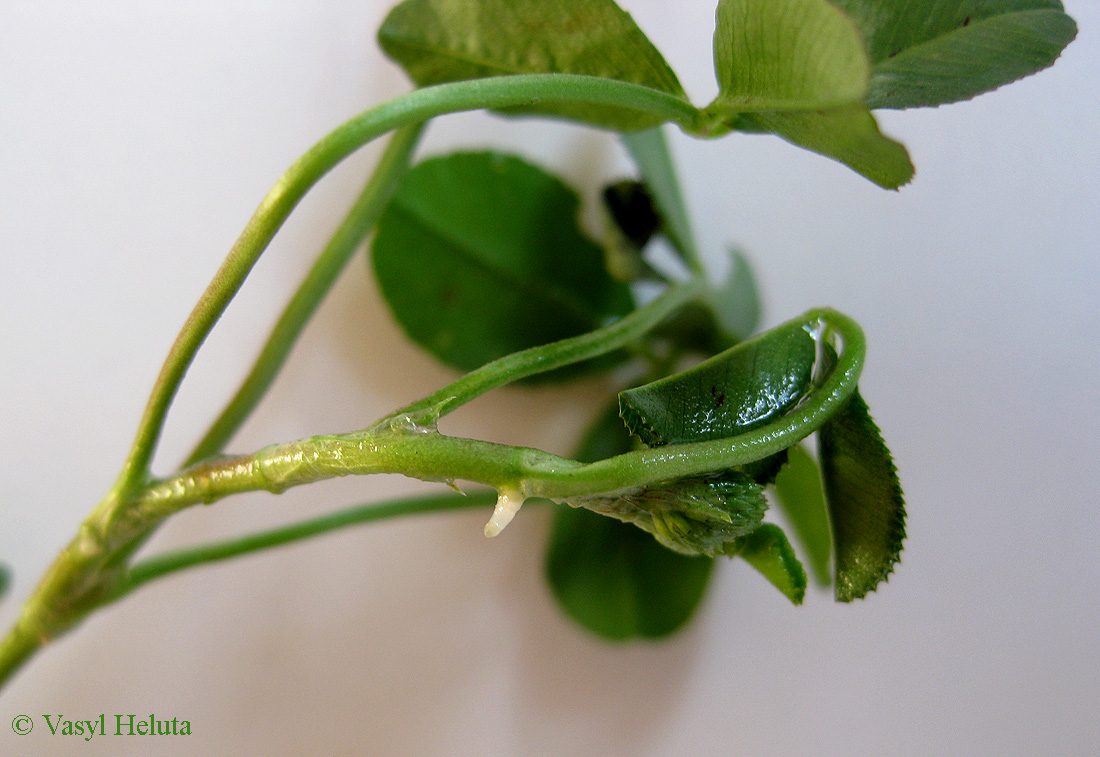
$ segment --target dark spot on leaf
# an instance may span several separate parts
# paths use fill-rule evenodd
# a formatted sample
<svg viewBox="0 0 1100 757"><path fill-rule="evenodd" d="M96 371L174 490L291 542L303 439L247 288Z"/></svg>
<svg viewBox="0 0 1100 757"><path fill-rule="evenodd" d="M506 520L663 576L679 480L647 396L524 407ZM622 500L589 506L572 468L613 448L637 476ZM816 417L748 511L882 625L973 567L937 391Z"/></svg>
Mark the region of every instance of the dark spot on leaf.
<svg viewBox="0 0 1100 757"><path fill-rule="evenodd" d="M899 53L901 51L895 51L888 54L888 58L892 58L896 57Z"/></svg>
<svg viewBox="0 0 1100 757"><path fill-rule="evenodd" d="M962 26L965 27L969 25L971 21L971 20L970 16L966 16L963 21Z"/></svg>
<svg viewBox="0 0 1100 757"><path fill-rule="evenodd" d="M439 296L440 303L444 306L448 307L454 304L457 298L457 290L453 287L448 287L440 291Z"/></svg>
<svg viewBox="0 0 1100 757"><path fill-rule="evenodd" d="M725 404L726 397L725 393L720 393L717 398L715 406L715 410L721 407Z"/></svg>

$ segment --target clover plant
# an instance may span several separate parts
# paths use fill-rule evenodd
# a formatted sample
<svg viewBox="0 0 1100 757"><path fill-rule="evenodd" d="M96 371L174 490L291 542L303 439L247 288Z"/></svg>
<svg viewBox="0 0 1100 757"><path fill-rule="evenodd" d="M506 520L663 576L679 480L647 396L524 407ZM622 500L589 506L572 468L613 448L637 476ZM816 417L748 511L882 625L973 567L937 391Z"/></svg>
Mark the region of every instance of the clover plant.
<svg viewBox="0 0 1100 757"><path fill-rule="evenodd" d="M719 94L705 107L691 103L666 60L614 0L406 0L392 10L377 33L382 49L408 73L416 89L361 113L329 133L293 164L259 206L172 345L118 479L38 585L0 648L0 680L8 677L44 644L147 582L181 570L367 521L442 510L485 508L487 537L499 534L528 500L556 503L545 571L553 593L566 613L603 638L667 636L692 616L717 558L741 558L797 605L808 586L800 552L818 583L832 583L838 601L861 599L888 577L899 558L905 531L902 491L886 444L857 388L867 345L855 321L831 309L813 309L756 335L759 300L747 260L736 252L726 281L707 280L663 132L669 125L701 140L764 132L843 163L885 189L898 189L914 176L907 149L880 132L872 110L934 106L967 99L1049 66L1077 31L1057 0L719 0L712 48ZM249 454L223 454L233 435L260 401L319 302L371 232L370 260L383 296L408 338L463 375L449 385L354 432L277 442ZM273 237L307 191L354 150L389 133L389 143L366 187L279 319L245 382L176 472L156 478L150 468L169 407L195 355ZM429 119L478 108L516 117L555 117L618 133L637 167L637 177L608 186L603 197L616 234L596 242L578 226L579 195L560 179L516 155L471 151L412 161L419 135ZM249 537L138 559L136 555L162 521L186 508L255 489L276 492L335 476L398 473L451 486L436 495L368 505ZM466 402L512 382L556 382L607 371L622 385L581 438L573 457L442 434L437 421ZM780 527L767 521L770 488L797 536L799 553ZM650 239L665 239L676 259L655 260ZM816 434L816 457L803 445Z"/></svg>

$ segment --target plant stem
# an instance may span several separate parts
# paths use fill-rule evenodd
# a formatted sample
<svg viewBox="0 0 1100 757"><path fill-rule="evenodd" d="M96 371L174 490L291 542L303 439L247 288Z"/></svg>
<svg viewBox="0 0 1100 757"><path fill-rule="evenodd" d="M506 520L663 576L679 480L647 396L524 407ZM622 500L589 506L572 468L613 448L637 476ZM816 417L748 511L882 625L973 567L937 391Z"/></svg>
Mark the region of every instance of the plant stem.
<svg viewBox="0 0 1100 757"><path fill-rule="evenodd" d="M832 310L815 310L793 322L810 325L821 319L843 336L843 348L831 373L797 408L773 422L733 437L643 449L585 464L534 449L447 436L425 426L389 422L348 434L321 436L267 447L252 455L212 460L153 484L131 503L127 517L140 522L156 521L195 503L210 502L232 494L258 490L276 491L337 476L395 472L429 481L467 480L532 496L559 499L625 490L735 467L775 454L810 435L847 402L854 391L863 362L865 347L862 332L852 320Z"/></svg>
<svg viewBox="0 0 1100 757"><path fill-rule="evenodd" d="M220 452L258 404L285 362L295 342L321 302L377 220L404 173L423 129L423 124L411 124L395 131L370 179L348 214L320 255L276 323L249 373L236 393L185 461L185 467Z"/></svg>
<svg viewBox="0 0 1100 757"><path fill-rule="evenodd" d="M492 389L535 375L601 355L627 345L643 336L661 321L704 292L706 282L699 278L684 283L673 285L653 301L605 327L575 337L513 353L493 361L465 375L449 385L392 414L375 425L411 424L433 429L438 419Z"/></svg>
<svg viewBox="0 0 1100 757"><path fill-rule="evenodd" d="M561 499L625 490L742 465L778 452L812 433L847 402L855 388L866 350L862 330L847 317L830 310L815 310L794 321L812 327L822 321L844 341L830 375L795 410L768 425L731 438L650 448L584 464L538 450L446 436L413 423L401 424L397 416L358 433L318 437L269 447L249 456L210 459L167 479L150 483L121 503L115 490L86 520L78 534L46 574L0 649L0 681L15 671L40 646L76 624L91 611L117 597L127 581L125 566L116 559L132 542L169 515L199 502L212 502L230 494L258 490L278 491L335 476L389 472L435 481L469 480L527 496ZM555 349L577 361L621 345L610 339L578 352L574 339L546 346L551 351L533 364L520 360L512 364L515 376L488 376L446 402L456 402L490 384L496 385L569 362L554 356ZM676 300L665 300L659 308L667 313Z"/></svg>
<svg viewBox="0 0 1100 757"><path fill-rule="evenodd" d="M306 539L349 526L395 517L489 506L495 502L497 493L490 491L474 491L466 494L452 493L411 498L360 506L244 537L171 552L141 561L131 567L125 578L118 586L112 600L119 599L152 580L195 566L220 561Z"/></svg>
<svg viewBox="0 0 1100 757"><path fill-rule="evenodd" d="M260 204L185 323L170 350L150 396L129 455L114 489L122 501L149 478L149 468L169 407L194 356L279 228L308 190L339 162L369 141L397 128L449 113L481 109L564 102L617 106L652 114L694 129L699 111L686 100L643 86L597 77L562 74L537 74L497 77L444 84L415 90L361 113L327 135L295 162Z"/></svg>

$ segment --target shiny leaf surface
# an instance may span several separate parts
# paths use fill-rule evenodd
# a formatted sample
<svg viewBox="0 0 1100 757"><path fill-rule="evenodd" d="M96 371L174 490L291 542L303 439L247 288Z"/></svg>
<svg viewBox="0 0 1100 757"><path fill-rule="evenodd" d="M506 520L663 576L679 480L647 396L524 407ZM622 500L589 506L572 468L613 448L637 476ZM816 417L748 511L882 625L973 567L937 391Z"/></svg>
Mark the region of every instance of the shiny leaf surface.
<svg viewBox="0 0 1100 757"><path fill-rule="evenodd" d="M795 323L776 328L715 356L690 369L650 384L620 393L620 412L628 428L650 446L730 437L761 425L789 410L809 390L816 352L814 340L801 324Z"/></svg>

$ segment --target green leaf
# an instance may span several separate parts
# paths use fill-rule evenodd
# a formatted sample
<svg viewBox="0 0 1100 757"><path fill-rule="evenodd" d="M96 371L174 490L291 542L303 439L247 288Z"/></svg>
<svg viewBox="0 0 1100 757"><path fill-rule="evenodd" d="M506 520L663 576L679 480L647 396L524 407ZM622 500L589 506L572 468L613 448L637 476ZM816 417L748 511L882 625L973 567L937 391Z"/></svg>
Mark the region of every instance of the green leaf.
<svg viewBox="0 0 1100 757"><path fill-rule="evenodd" d="M866 104L872 108L901 108L931 106L968 99L1048 67L1076 35L1076 26L1057 0L912 0L903 3L892 0L833 0L839 6L851 14L861 25L874 68Z"/></svg>
<svg viewBox="0 0 1100 757"><path fill-rule="evenodd" d="M911 180L913 170L904 146L882 135L873 116L861 104L867 93L872 69L859 28L853 19L826 0L723 0L719 3L715 39L715 59L720 85L720 97L706 109L705 121L741 130L774 133L799 146L840 161L883 187L896 188Z"/></svg>
<svg viewBox="0 0 1100 757"><path fill-rule="evenodd" d="M709 289L700 300L689 304L651 332L654 337L670 341L683 350L694 351L710 355L726 350L752 335L757 326L761 309L760 297L753 272L747 258L739 250L730 250L731 264L725 280L716 287Z"/></svg>
<svg viewBox="0 0 1100 757"><path fill-rule="evenodd" d="M760 296L752 269L746 256L740 250L732 249L728 252L730 256L730 269L724 282L707 294L707 301L714 314L716 322L720 330L736 341L743 341L754 333L759 322L761 307Z"/></svg>
<svg viewBox="0 0 1100 757"><path fill-rule="evenodd" d="M721 93L707 111L733 113L760 111L815 110L858 103L866 96L871 71L859 30L851 18L826 0L720 0L717 10L713 57Z"/></svg>
<svg viewBox="0 0 1100 757"><path fill-rule="evenodd" d="M845 602L865 596L889 575L898 560L905 534L905 516L903 496L891 456L864 402L857 391L844 409L829 419L818 432L819 452L826 496L835 540L836 599Z"/></svg>
<svg viewBox="0 0 1100 757"><path fill-rule="evenodd" d="M554 597L565 613L594 634L613 639L666 636L679 628L691 617L702 598L714 564L711 558L691 557L671 551L636 526L583 509L561 507L556 511L544 569ZM582 439L575 458L589 463L629 451L635 444L618 417L616 403L603 412Z"/></svg>
<svg viewBox="0 0 1100 757"><path fill-rule="evenodd" d="M737 123L737 128L749 131L763 131L773 133L796 145L841 162L880 186L889 189L896 189L912 180L914 170L905 146L881 134L874 116L860 104L831 110L785 113L775 112L748 114Z"/></svg>
<svg viewBox="0 0 1100 757"><path fill-rule="evenodd" d="M591 632L608 639L651 638L666 636L681 627L692 615L701 600L714 565L713 558L684 556L663 547L649 534L631 525L583 509L561 508L555 517L546 564L546 575L556 600L567 614Z"/></svg>
<svg viewBox="0 0 1100 757"><path fill-rule="evenodd" d="M778 526L771 524L763 524L751 533L739 540L729 551L730 556L738 556L743 558L767 579L796 605L800 605L803 600L807 583L806 575L785 534Z"/></svg>
<svg viewBox="0 0 1100 757"><path fill-rule="evenodd" d="M775 490L778 501L804 550L816 583L821 586L827 586L832 581L829 571L832 548L832 535L819 466L802 445L795 445L788 449L787 465L781 469L775 481Z"/></svg>
<svg viewBox="0 0 1100 757"><path fill-rule="evenodd" d="M614 79L646 86L679 97L687 97L671 68L630 17L610 0L407 0L392 10L379 30L379 42L384 52L403 67L418 86L503 75L546 73L570 73ZM657 117L621 108L581 105L535 105L509 112L535 113L572 119L615 130L645 129L661 122Z"/></svg>
<svg viewBox="0 0 1100 757"><path fill-rule="evenodd" d="M380 219L373 244L373 264L380 289L399 323L411 338L442 361L461 370L472 370L487 362L519 350L584 333L633 308L628 288L612 279L605 269L603 251L578 230L576 218L579 201L575 193L552 175L518 158L489 153L461 153L422 162L408 173Z"/></svg>
<svg viewBox="0 0 1100 757"><path fill-rule="evenodd" d="M628 428L650 446L731 437L761 425L791 409L809 391L816 352L815 341L801 324L793 323L771 330L709 359L690 369L650 384L620 393L620 413Z"/></svg>

